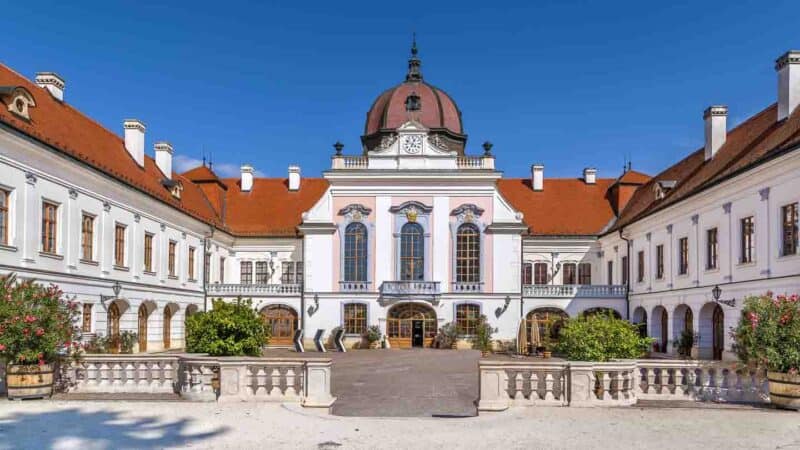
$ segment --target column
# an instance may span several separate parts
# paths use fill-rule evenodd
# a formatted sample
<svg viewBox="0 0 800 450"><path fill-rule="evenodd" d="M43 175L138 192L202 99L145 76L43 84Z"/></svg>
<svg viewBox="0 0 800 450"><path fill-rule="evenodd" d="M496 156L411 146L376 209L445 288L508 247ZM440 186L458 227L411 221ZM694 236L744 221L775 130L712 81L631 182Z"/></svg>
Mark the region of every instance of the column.
<svg viewBox="0 0 800 450"><path fill-rule="evenodd" d="M723 266L727 266L727 273L723 273L723 282L728 282L732 280L734 259L736 254L734 247L733 218L731 212L732 202L725 202L722 207L724 213L727 217L727 221L722 219L721 223L724 227L718 237L718 256L719 264L721 271ZM724 237L727 236L727 245L723 247L720 237ZM727 264L723 263L727 260Z"/></svg>
<svg viewBox="0 0 800 450"><path fill-rule="evenodd" d="M40 204L36 188L37 178L33 173L27 172L25 175L26 179L26 183L24 187L24 194L22 199L22 209L23 211L21 223L22 233L21 248L22 246L23 263L30 264L35 263L35 257L38 252L38 243L39 217Z"/></svg>
<svg viewBox="0 0 800 450"><path fill-rule="evenodd" d="M375 269L374 289L378 289L384 281L389 281L394 279L393 275L395 263L393 252L393 242L392 217L389 211L391 204L391 196L376 196L375 221L375 253L373 262Z"/></svg>
<svg viewBox="0 0 800 450"><path fill-rule="evenodd" d="M134 280L138 280L143 270L143 242L139 243L140 235L144 236L141 232L141 216L138 214L134 214L134 222L126 244L127 250L130 256L129 266L134 279Z"/></svg>
<svg viewBox="0 0 800 450"><path fill-rule="evenodd" d="M113 256L112 252L114 244L113 222L110 216L111 205L107 202L103 202L103 212L101 216L100 224L99 228L100 234L98 241L100 247L98 253L100 259L99 263L103 274L107 276L110 272Z"/></svg>
<svg viewBox="0 0 800 450"><path fill-rule="evenodd" d="M449 275L448 265L451 260L450 249L449 243L451 239L449 225L449 197L434 197L432 218L433 224L430 256L433 261L433 276L432 281L439 281L443 293L449 292L452 279Z"/></svg>
<svg viewBox="0 0 800 450"><path fill-rule="evenodd" d="M756 249L764 249L757 252L757 263L760 271L760 275L766 277L770 276L771 272L772 247L773 245L771 233L771 213L769 197L770 191L770 187L765 187L759 191L761 203L755 222L756 238Z"/></svg>
<svg viewBox="0 0 800 450"><path fill-rule="evenodd" d="M77 270L80 248L80 242L82 238L81 227L81 222L79 210L77 203L78 192L73 189L69 189L69 198L67 202L64 216L66 223L65 244L65 257L68 270L72 271Z"/></svg>

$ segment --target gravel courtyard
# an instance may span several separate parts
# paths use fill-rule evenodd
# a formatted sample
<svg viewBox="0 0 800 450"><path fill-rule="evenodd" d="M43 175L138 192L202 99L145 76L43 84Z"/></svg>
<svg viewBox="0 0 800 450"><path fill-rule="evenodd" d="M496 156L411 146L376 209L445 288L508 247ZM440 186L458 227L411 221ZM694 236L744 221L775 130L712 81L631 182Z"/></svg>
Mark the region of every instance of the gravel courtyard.
<svg viewBox="0 0 800 450"><path fill-rule="evenodd" d="M717 409L656 409L624 408L612 409L531 408L468 418L369 418L310 415L298 408L269 404L209 404L178 402L125 402L42 401L12 402L3 400L0 404L0 449L41 449L201 448L340 449L369 448L411 449L440 448L474 449L479 448L659 448L763 448L800 449L800 414L770 410Z"/></svg>

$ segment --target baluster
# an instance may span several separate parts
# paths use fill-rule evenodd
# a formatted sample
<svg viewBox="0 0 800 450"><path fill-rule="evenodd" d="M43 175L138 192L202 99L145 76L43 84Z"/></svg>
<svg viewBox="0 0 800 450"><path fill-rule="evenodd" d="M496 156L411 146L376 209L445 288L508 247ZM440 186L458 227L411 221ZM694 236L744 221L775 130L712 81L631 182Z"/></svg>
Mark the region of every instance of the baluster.
<svg viewBox="0 0 800 450"><path fill-rule="evenodd" d="M104 387L110 386L111 382L111 371L108 363L102 362L99 369L100 377L100 381L98 384L99 386Z"/></svg>
<svg viewBox="0 0 800 450"><path fill-rule="evenodd" d="M271 372L271 388L269 392L269 396L279 396L282 394L281 389L281 375L277 367L274 367Z"/></svg>
<svg viewBox="0 0 800 450"><path fill-rule="evenodd" d="M657 384L657 390L659 394L665 394L664 389L667 383L666 377L668 376L667 369L663 368L657 368L657 374L655 380Z"/></svg>
<svg viewBox="0 0 800 450"><path fill-rule="evenodd" d="M545 377L545 400L555 400L553 389L553 374L551 370L546 370Z"/></svg>
<svg viewBox="0 0 800 450"><path fill-rule="evenodd" d="M149 386L151 390L157 389L160 387L162 379L161 367L158 361L154 361L149 364L149 376L150 374Z"/></svg>
<svg viewBox="0 0 800 450"><path fill-rule="evenodd" d="M89 387L94 387L100 384L100 374L98 368L98 363L94 362L87 363L86 376L86 380L85 384Z"/></svg>
<svg viewBox="0 0 800 450"><path fill-rule="evenodd" d="M163 365L163 376L162 387L166 390L171 392L173 389L174 376L173 371L174 370L172 362L166 360Z"/></svg>
<svg viewBox="0 0 800 450"><path fill-rule="evenodd" d="M651 393L654 374L652 369L648 367L643 367L639 373L640 379L638 385L641 393Z"/></svg>
<svg viewBox="0 0 800 450"><path fill-rule="evenodd" d="M127 388L125 389L135 388L136 383L135 380L135 367L133 362L128 361L124 363L123 372L123 379L122 384Z"/></svg>
<svg viewBox="0 0 800 450"><path fill-rule="evenodd" d="M297 390L295 386L295 372L294 367L291 366L286 369L286 390L284 395L288 397L293 397L297 396Z"/></svg>
<svg viewBox="0 0 800 450"><path fill-rule="evenodd" d="M268 395L267 384L267 373L264 366L259 366L256 375L256 386L257 386L255 394L258 396L264 396Z"/></svg>
<svg viewBox="0 0 800 450"><path fill-rule="evenodd" d="M201 392L203 389L203 374L201 370L201 365L191 365L191 392Z"/></svg>
<svg viewBox="0 0 800 450"><path fill-rule="evenodd" d="M513 378L512 385L513 395L510 397L515 400L520 400L525 397L524 394L524 382L523 375L521 371L517 371Z"/></svg>

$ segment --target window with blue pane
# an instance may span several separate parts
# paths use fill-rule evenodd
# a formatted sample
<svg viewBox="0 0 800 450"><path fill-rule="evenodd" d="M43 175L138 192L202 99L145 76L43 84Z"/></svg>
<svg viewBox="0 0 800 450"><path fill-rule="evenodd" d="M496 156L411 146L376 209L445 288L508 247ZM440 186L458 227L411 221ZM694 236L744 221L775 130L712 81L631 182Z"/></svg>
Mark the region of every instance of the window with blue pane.
<svg viewBox="0 0 800 450"><path fill-rule="evenodd" d="M344 281L367 281L367 252L368 238L366 226L360 222L355 222L348 225L345 230L344 267Z"/></svg>
<svg viewBox="0 0 800 450"><path fill-rule="evenodd" d="M400 270L401 280L424 280L424 234L422 226L416 223L406 223L401 229Z"/></svg>

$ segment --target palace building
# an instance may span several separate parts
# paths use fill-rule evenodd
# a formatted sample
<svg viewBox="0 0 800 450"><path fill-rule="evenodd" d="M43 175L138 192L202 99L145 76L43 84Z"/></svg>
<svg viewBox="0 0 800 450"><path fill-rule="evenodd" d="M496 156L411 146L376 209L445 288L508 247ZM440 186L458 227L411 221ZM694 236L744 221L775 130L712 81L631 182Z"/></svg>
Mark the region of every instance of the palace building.
<svg viewBox="0 0 800 450"><path fill-rule="evenodd" d="M497 341L513 341L522 322L608 311L642 325L642 332L656 338L656 352L676 353L676 342L684 330L694 333L696 357L733 358L728 330L737 321L744 296L766 292L793 293L800 291L800 253L798 249L798 207L800 186L800 52L790 51L777 60L778 99L764 110L729 129L726 106L710 106L703 115L705 136L697 135L699 149L653 177L630 169L606 178L590 167L570 178L545 178L545 164L535 163L526 179L504 177L490 143L470 144L457 103L445 91L428 83L414 44L403 81L379 94L368 110L359 154L345 155L337 142L330 169L317 178L303 176L299 166L289 166L286 178L259 178L251 165L243 164L239 178L220 178L209 164L179 174L173 170L173 147L167 142L148 143L145 123L136 119L123 120L121 135L103 127L70 105L64 80L54 73L38 73L33 82L0 64L0 272L56 284L82 304L82 331L88 336L138 332L138 352L183 347L185 317L211 307L211 299L250 298L272 328L272 345L288 346L299 328L307 343L319 329L326 335L342 326L348 345L360 345L366 327L378 325L392 348L430 346L440 326L453 322L466 343L483 314L496 329Z"/></svg>

